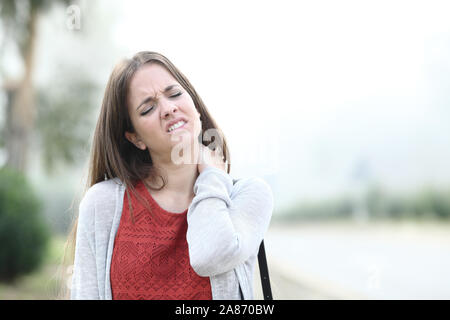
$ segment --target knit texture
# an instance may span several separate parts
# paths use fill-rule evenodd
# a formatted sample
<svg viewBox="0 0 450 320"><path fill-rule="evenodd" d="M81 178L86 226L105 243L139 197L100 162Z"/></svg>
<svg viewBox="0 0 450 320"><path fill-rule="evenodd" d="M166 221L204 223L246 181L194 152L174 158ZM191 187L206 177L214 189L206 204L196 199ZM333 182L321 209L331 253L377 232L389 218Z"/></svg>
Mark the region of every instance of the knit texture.
<svg viewBox="0 0 450 320"><path fill-rule="evenodd" d="M188 226L187 221L187 215L188 209L181 213L169 212L160 207L141 182L136 185L136 191L148 201L151 208L150 212L130 191L130 196L133 209L134 224L131 218L126 193L123 202L123 211L115 241L111 265L111 272L110 276L113 300L138 300L142 299L149 300L212 300L210 281L209 277L202 277L196 274L190 264L186 235Z"/></svg>
<svg viewBox="0 0 450 320"><path fill-rule="evenodd" d="M274 203L272 192L269 186L263 179L255 177L241 178L233 184L233 178L221 169L209 166L200 173L194 185L195 196L188 209L187 216L188 229L186 235L188 246L190 263L195 273L202 277L209 277L213 300L250 300L254 299L253 286L253 279L259 246L269 226ZM125 184L118 177L97 183L90 187L80 203L76 239L75 256L71 286L71 299L112 299L110 275L112 257L116 237L124 207ZM266 249L270 253L270 242L265 241Z"/></svg>

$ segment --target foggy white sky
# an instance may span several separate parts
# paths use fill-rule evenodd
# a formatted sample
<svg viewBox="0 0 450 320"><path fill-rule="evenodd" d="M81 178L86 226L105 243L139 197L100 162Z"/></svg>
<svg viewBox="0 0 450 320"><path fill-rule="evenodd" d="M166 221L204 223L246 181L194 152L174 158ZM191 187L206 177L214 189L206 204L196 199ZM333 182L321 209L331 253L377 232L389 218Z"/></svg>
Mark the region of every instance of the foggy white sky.
<svg viewBox="0 0 450 320"><path fill-rule="evenodd" d="M93 71L97 73L103 87L115 61L141 50L157 51L167 56L192 82L229 140L232 156L232 174L236 177L259 175L270 183L275 193L277 207L283 206L297 198L320 197L352 190L358 182L351 178L357 164L367 167L367 180L376 180L393 189L415 188L425 183L449 186L450 176L450 112L449 108L450 66L450 3L445 1L225 1L116 1L99 1L98 11L81 11L82 25L98 26L89 46L74 43L74 37L58 23L42 34L40 79L44 79L51 61L52 52L69 52L62 44L74 47L80 60L97 61Z"/></svg>

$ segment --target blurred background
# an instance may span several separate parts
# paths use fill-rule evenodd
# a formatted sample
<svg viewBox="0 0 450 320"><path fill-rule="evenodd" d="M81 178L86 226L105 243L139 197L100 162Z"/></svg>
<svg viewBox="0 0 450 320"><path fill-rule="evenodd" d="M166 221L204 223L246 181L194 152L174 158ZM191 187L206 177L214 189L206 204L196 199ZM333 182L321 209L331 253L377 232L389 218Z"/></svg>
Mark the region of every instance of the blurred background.
<svg viewBox="0 0 450 320"><path fill-rule="evenodd" d="M450 28L450 4L445 1L226 1L151 1L1 0L0 8L0 299L56 299L60 283L70 283L71 267L61 265L64 243L85 186L90 145L106 82L113 67L119 60L144 50L157 51L168 57L190 80L227 137L231 153L231 174L235 179L258 175L271 186L275 201L275 209L265 242L274 299L450 299ZM258 267L255 271L255 298L262 299Z"/></svg>

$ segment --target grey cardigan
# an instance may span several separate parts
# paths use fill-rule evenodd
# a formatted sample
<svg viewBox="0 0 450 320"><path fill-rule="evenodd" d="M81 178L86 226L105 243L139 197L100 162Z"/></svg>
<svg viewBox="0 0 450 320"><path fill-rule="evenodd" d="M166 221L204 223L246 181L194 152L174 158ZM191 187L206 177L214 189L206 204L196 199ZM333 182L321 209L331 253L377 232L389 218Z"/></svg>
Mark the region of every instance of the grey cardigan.
<svg viewBox="0 0 450 320"><path fill-rule="evenodd" d="M210 166L200 173L194 185L194 197L188 209L187 217L188 229L186 235L191 266L198 275L210 278L213 300L236 299L254 300L253 289L253 274L259 246L264 237L269 225L273 209L273 196L270 186L263 180L257 177L240 179L234 184L230 175L219 169ZM93 185L86 193L80 203L71 291L71 299L112 299L110 279L110 267L116 233L119 226L122 211L125 187L117 177Z"/></svg>

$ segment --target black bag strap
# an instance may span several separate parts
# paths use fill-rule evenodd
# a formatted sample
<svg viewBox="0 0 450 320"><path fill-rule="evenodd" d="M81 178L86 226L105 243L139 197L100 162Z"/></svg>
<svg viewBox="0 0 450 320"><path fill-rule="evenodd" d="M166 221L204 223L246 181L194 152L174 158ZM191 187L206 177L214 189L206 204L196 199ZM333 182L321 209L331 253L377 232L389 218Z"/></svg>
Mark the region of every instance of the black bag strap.
<svg viewBox="0 0 450 320"><path fill-rule="evenodd" d="M259 248L258 256L258 260L260 272L261 281L264 298L264 300L273 300L270 283L269 274L266 258L264 243L264 239L262 241Z"/></svg>
<svg viewBox="0 0 450 320"><path fill-rule="evenodd" d="M262 289L263 291L264 300L273 300L270 283L269 273L268 268L265 251L264 243L264 239L263 239L260 245L258 253L258 261L260 273ZM237 181L239 181L237 179L233 179L233 184ZM241 294L242 296L242 292L241 290Z"/></svg>

